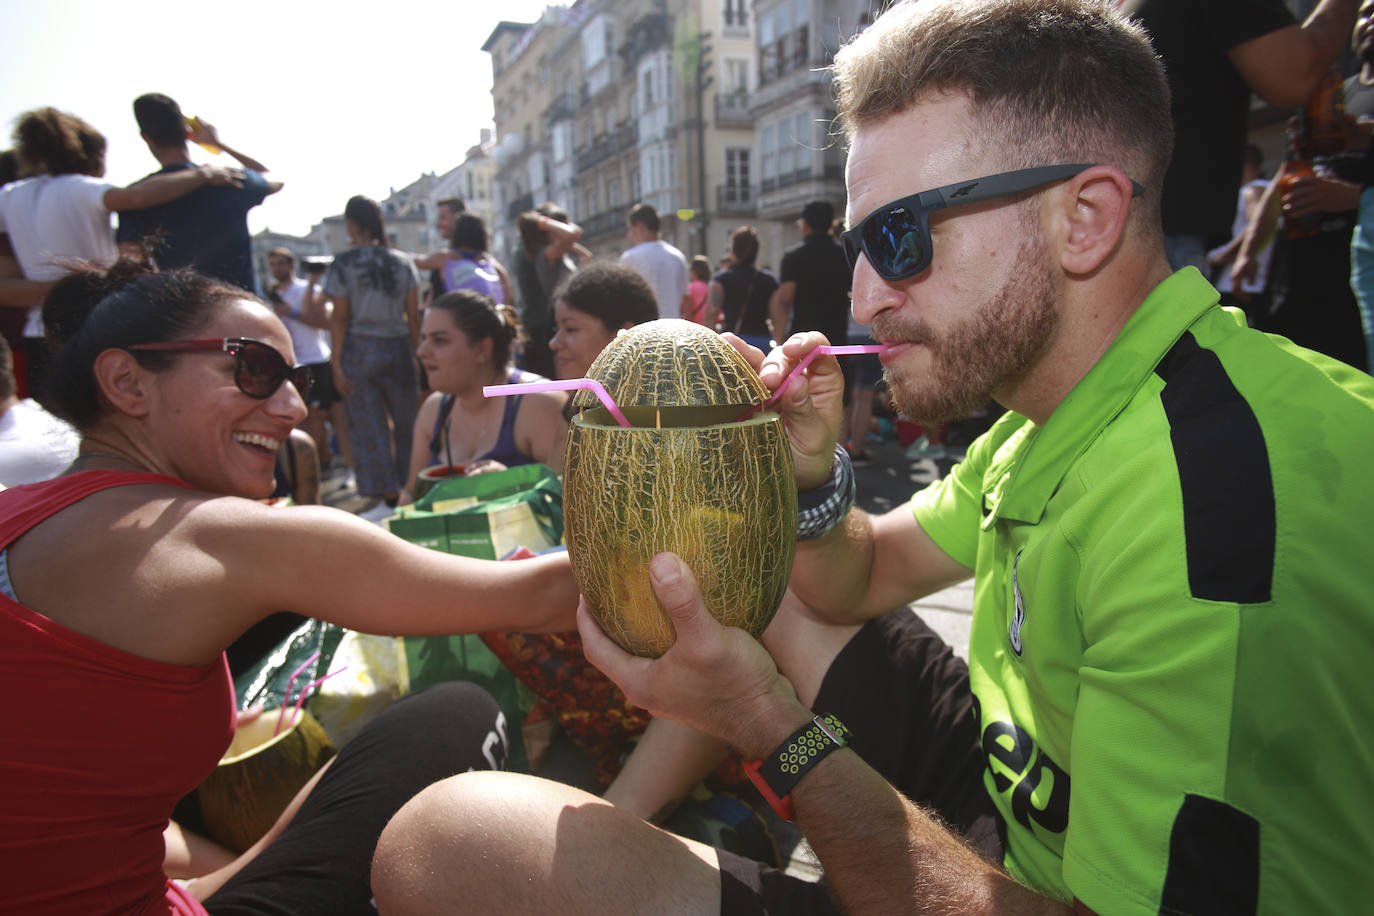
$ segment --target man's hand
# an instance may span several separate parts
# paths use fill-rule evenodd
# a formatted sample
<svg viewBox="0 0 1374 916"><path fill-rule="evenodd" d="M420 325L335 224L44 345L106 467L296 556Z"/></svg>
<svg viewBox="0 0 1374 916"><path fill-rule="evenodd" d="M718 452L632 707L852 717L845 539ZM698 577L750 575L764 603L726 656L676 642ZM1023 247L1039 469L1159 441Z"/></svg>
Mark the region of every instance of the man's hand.
<svg viewBox="0 0 1374 916"><path fill-rule="evenodd" d="M1285 218L1298 219L1320 213L1338 213L1358 209L1360 192L1360 186L1337 178L1317 176L1298 178L1284 196L1282 205Z"/></svg>
<svg viewBox="0 0 1374 916"><path fill-rule="evenodd" d="M676 629L677 641L660 659L647 659L628 654L606 636L594 620L584 601L579 604L578 622L587 658L621 687L628 699L657 716L677 720L730 743L749 760L766 755L811 715L798 701L791 684L779 673L769 653L742 629L722 627L705 608L694 574L676 555L662 552L650 564L651 582L660 605Z"/></svg>
<svg viewBox="0 0 1374 916"><path fill-rule="evenodd" d="M241 169L215 165L202 165L197 167L198 171L204 178L206 185L215 186L226 186L238 188L242 188L245 177L245 172Z"/></svg>
<svg viewBox="0 0 1374 916"><path fill-rule="evenodd" d="M773 406L782 415L792 448L799 490L806 491L822 485L830 474L843 417L844 378L838 363L833 356L819 356L810 363L804 373L791 381L787 390ZM829 344L823 333L811 331L794 335L766 356L730 333L721 336L744 356L770 390L776 390L800 361L817 346Z"/></svg>
<svg viewBox="0 0 1374 916"><path fill-rule="evenodd" d="M207 146L219 148L223 148L223 144L220 142L216 128L202 118L197 117L192 119L188 127L188 139L204 147Z"/></svg>

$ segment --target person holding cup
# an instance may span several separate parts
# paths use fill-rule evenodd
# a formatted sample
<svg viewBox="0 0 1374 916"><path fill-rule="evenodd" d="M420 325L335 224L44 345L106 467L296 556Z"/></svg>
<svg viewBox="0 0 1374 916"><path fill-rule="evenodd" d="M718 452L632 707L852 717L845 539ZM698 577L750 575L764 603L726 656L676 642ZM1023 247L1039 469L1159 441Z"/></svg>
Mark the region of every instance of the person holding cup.
<svg viewBox="0 0 1374 916"><path fill-rule="evenodd" d="M424 401L416 417L408 484L400 500L402 504L413 501L422 470L435 466L463 469L452 473L483 473L531 463L542 463L558 473L562 470L568 423L562 414L565 397L558 391L504 398L485 398L482 387L540 380L539 376L515 368L511 365L518 328L514 308L497 304L474 290L455 290L438 297L425 312L416 354L434 392Z"/></svg>
<svg viewBox="0 0 1374 916"><path fill-rule="evenodd" d="M272 508L256 502L273 491L276 453L305 414L311 373L296 363L290 335L269 306L241 289L185 269L159 274L122 261L108 274L80 271L58 281L44 303L43 321L59 349L51 373L54 406L82 433L79 456L64 476L0 492L0 688L38 700L0 706L0 781L8 795L0 815L0 913L232 913L373 914L367 871L380 829L407 798L434 779L475 768L504 766L507 724L492 699L471 684L447 684L403 698L369 723L297 796L266 837L216 872L171 855L188 849L168 821L175 803L217 767L235 729L235 700L224 650L256 622L284 610L370 633L429 635L496 630L561 631L574 626L576 590L565 555L502 564L440 553L407 543L337 508ZM185 887L168 877L196 878Z"/></svg>

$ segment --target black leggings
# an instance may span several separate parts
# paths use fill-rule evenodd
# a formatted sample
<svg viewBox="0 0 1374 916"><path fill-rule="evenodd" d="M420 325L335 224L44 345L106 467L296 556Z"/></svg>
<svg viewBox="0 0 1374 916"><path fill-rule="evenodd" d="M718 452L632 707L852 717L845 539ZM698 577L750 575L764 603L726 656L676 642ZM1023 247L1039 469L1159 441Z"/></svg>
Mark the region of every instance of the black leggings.
<svg viewBox="0 0 1374 916"><path fill-rule="evenodd" d="M438 685L403 698L370 723L342 750L280 837L203 904L212 916L277 914L289 916L365 914L375 916L369 878L374 849L382 829L405 802L430 784L468 770L504 769L507 755L506 724L495 701L481 689L463 681Z"/></svg>

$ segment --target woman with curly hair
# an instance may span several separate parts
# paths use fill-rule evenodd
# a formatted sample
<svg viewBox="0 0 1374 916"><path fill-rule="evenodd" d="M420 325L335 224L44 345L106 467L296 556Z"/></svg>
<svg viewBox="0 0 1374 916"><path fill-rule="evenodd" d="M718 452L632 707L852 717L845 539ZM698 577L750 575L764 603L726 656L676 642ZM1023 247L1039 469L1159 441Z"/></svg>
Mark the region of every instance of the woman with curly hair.
<svg viewBox="0 0 1374 916"><path fill-rule="evenodd" d="M171 175L154 177L122 189L101 180L105 172L106 139L100 132L76 115L47 106L20 114L12 135L21 174L30 176L0 188L0 233L7 234L24 279L0 282L0 306L29 306L29 316L23 333L28 393L40 397L49 355L37 306L48 286L82 262L103 266L111 265L119 256L110 225L111 212L145 209L174 199L206 184L239 184L241 173L220 167L204 166Z"/></svg>

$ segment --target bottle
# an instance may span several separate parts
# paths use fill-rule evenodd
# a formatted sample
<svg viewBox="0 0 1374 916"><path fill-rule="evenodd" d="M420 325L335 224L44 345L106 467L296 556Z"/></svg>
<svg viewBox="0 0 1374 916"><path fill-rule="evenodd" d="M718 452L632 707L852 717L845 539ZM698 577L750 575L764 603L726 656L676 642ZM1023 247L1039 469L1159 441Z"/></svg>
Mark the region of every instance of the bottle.
<svg viewBox="0 0 1374 916"><path fill-rule="evenodd" d="M197 116L183 115L189 138L200 130L200 121ZM219 155L222 151L220 147L211 143L199 141L194 141L207 152L213 155Z"/></svg>
<svg viewBox="0 0 1374 916"><path fill-rule="evenodd" d="M1311 162L1304 152L1306 144L1305 114L1300 111L1288 124L1288 147L1285 159L1284 175L1280 181L1278 191L1281 201L1300 179L1317 177ZM1317 235L1320 225L1320 214L1314 213L1300 218L1284 216L1284 229L1286 237L1290 239L1308 238Z"/></svg>
<svg viewBox="0 0 1374 916"><path fill-rule="evenodd" d="M1334 68L1329 70L1317 89L1304 106L1303 112L1307 134L1303 151L1307 157L1329 156L1345 151L1347 144L1344 101L1345 97L1344 82Z"/></svg>

